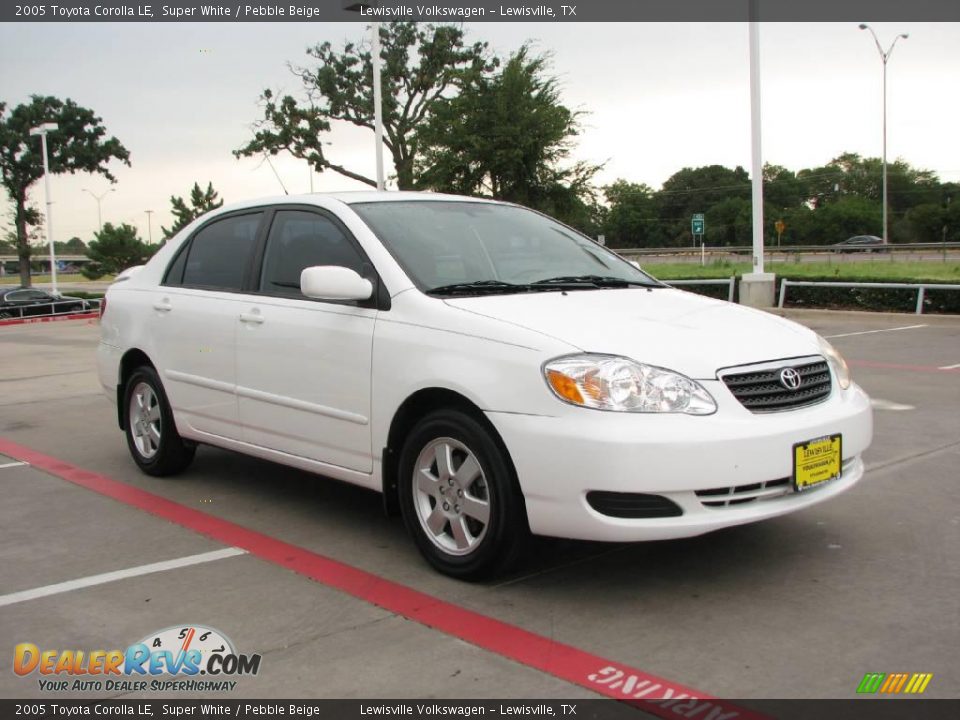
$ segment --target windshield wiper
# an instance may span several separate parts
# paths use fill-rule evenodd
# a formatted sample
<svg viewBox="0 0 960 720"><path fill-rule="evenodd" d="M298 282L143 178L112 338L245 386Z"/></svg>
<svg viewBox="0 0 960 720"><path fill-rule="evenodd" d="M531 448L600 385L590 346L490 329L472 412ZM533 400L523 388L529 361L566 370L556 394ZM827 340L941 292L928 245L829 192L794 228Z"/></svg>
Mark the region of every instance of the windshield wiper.
<svg viewBox="0 0 960 720"><path fill-rule="evenodd" d="M525 292L530 290L529 285L521 285L503 282L498 280L480 280L471 282L457 283L435 287L427 290L426 294L434 295L457 294L488 293L504 293Z"/></svg>
<svg viewBox="0 0 960 720"><path fill-rule="evenodd" d="M560 285L576 287L590 286L604 288L616 288L637 286L646 287L657 287L655 283L630 280L610 276L590 275L580 275L578 276L561 276L537 281L532 285Z"/></svg>

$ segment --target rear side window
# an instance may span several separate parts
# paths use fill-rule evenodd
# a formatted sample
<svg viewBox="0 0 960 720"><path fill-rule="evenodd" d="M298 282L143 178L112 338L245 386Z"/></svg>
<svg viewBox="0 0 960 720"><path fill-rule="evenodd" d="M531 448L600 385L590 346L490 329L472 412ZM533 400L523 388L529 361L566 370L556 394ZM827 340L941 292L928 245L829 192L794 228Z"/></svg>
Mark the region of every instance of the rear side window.
<svg viewBox="0 0 960 720"><path fill-rule="evenodd" d="M171 284L177 284L176 266L183 262L182 285L220 290L237 291L242 289L245 275L255 248L258 228L263 214L259 212L224 218L204 227L194 235L187 250L178 257L167 277Z"/></svg>
<svg viewBox="0 0 960 720"><path fill-rule="evenodd" d="M300 292L300 276L303 269L314 266L343 266L362 274L366 260L347 235L339 226L326 216L313 212L290 210L282 210L277 213L272 224L261 273L260 291L267 294L294 297L303 297Z"/></svg>
<svg viewBox="0 0 960 720"><path fill-rule="evenodd" d="M40 301L52 299L47 294L41 291L33 290L12 291L6 295L6 300L10 302Z"/></svg>

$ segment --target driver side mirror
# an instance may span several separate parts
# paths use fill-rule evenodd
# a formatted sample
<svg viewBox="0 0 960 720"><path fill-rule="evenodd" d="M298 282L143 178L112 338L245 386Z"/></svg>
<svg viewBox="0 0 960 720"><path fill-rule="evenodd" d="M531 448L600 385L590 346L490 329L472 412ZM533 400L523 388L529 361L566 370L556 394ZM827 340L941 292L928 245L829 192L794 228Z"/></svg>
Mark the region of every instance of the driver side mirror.
<svg viewBox="0 0 960 720"><path fill-rule="evenodd" d="M301 273L300 282L301 293L306 297L323 300L355 300L360 301L369 299L373 293L373 284L353 270L342 266L314 266L305 268Z"/></svg>

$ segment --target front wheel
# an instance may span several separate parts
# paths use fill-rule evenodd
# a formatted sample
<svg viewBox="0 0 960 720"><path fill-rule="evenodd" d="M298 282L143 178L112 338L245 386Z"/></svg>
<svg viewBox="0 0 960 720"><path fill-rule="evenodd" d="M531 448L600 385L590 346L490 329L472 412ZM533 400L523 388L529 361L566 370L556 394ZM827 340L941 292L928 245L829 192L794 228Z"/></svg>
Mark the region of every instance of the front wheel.
<svg viewBox="0 0 960 720"><path fill-rule="evenodd" d="M431 565L445 574L462 579L479 579L503 570L519 557L528 533L522 497L504 452L486 428L474 418L459 411L447 410L432 413L417 423L404 444L399 463L399 490L401 510L406 525L420 551Z"/></svg>
<svg viewBox="0 0 960 720"><path fill-rule="evenodd" d="M155 476L167 476L181 472L192 462L195 452L195 445L187 444L178 434L170 407L158 375L152 366L142 366L133 372L126 383L125 396L125 429L128 446L133 459L143 472Z"/></svg>

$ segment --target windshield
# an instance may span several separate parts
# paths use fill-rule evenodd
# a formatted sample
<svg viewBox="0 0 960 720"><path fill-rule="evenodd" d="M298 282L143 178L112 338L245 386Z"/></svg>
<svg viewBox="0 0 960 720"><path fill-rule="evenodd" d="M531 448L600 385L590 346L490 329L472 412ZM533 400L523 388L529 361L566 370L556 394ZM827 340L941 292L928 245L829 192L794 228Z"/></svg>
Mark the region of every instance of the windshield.
<svg viewBox="0 0 960 720"><path fill-rule="evenodd" d="M441 294L448 290L484 292L514 292L550 289L594 289L598 287L657 287L661 285L628 262L571 229L536 212L515 206L475 202L415 200L351 204L352 208L371 228L421 290Z"/></svg>

